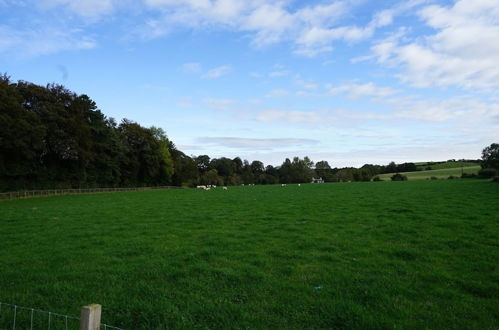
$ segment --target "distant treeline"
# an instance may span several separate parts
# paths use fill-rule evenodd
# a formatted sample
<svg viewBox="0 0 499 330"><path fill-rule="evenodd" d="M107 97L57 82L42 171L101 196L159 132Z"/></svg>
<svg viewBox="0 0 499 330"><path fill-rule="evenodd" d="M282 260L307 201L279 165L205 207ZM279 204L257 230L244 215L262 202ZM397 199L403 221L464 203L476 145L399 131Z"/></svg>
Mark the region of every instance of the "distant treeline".
<svg viewBox="0 0 499 330"><path fill-rule="evenodd" d="M320 161L315 164L307 157L287 159L279 166L266 165L257 160L250 162L237 157L233 159L223 157L211 159L208 155L189 156L178 149L161 128L153 127L146 128L135 122L125 119L118 124L113 118L106 117L88 96L75 94L60 85L50 84L45 87L23 81L11 82L8 76L2 75L0 81L0 191L33 189L108 187L138 187L142 186L215 184L221 185L296 183L310 182L313 177L321 177L327 182L352 181L368 181L377 175L384 173L417 171L419 167L412 163L396 164L392 162L385 166L367 164L359 168L331 168L327 161Z"/></svg>

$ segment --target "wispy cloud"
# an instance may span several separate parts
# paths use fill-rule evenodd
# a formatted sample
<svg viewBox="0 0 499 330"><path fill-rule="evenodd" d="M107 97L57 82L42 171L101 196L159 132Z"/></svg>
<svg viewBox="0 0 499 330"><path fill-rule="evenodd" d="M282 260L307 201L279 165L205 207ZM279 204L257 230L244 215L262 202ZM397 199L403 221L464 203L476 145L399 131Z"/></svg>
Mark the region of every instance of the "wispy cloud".
<svg viewBox="0 0 499 330"><path fill-rule="evenodd" d="M186 73L199 73L203 70L202 69L201 63L197 62L187 62L189 63L185 63L181 66L181 70Z"/></svg>
<svg viewBox="0 0 499 330"><path fill-rule="evenodd" d="M369 97L374 97L381 98L393 95L400 92L390 87L381 87L371 82L369 83L360 84L356 83L335 86L333 85L327 85L328 94L331 95L345 94L352 98Z"/></svg>
<svg viewBox="0 0 499 330"><path fill-rule="evenodd" d="M267 98L282 97L289 95L289 91L285 89L272 89L266 96Z"/></svg>
<svg viewBox="0 0 499 330"><path fill-rule="evenodd" d="M314 139L298 138L250 138L228 137L200 137L196 139L198 143L209 144L228 148L254 150L270 150L282 148L316 145L320 142Z"/></svg>
<svg viewBox="0 0 499 330"><path fill-rule="evenodd" d="M235 101L231 99L219 98L207 98L203 100L203 103L212 109L217 110L224 110L222 111L228 110L234 105Z"/></svg>
<svg viewBox="0 0 499 330"><path fill-rule="evenodd" d="M325 110L317 110L305 111L289 110L270 109L266 110L263 110L256 114L256 120L262 122L266 123L275 122L283 123L304 124L318 124L327 122L331 122L333 120L331 111Z"/></svg>
<svg viewBox="0 0 499 330"><path fill-rule="evenodd" d="M216 79L228 74L232 69L233 68L229 65L225 65L217 67L216 67L207 71L206 73L202 75L202 78L205 79Z"/></svg>
<svg viewBox="0 0 499 330"><path fill-rule="evenodd" d="M124 1L116 0L84 0L80 1L66 0L42 0L37 3L43 9L48 10L52 10L58 7L64 7L70 12L91 21L94 21L99 19L103 16L113 13L118 5Z"/></svg>
<svg viewBox="0 0 499 330"><path fill-rule="evenodd" d="M281 70L277 71L272 71L267 75L271 78L282 77L289 75L289 71L285 70Z"/></svg>
<svg viewBox="0 0 499 330"><path fill-rule="evenodd" d="M314 90L318 89L319 85L314 81L312 80L308 80L301 78L298 74L294 79L294 83L302 88L306 89L307 90Z"/></svg>
<svg viewBox="0 0 499 330"><path fill-rule="evenodd" d="M0 53L9 53L29 57L34 56L51 54L62 51L75 50L85 50L94 48L97 44L93 38L85 35L79 30L65 30L54 28L44 28L40 29L32 28L27 28L23 30L8 28L10 27L0 26Z"/></svg>

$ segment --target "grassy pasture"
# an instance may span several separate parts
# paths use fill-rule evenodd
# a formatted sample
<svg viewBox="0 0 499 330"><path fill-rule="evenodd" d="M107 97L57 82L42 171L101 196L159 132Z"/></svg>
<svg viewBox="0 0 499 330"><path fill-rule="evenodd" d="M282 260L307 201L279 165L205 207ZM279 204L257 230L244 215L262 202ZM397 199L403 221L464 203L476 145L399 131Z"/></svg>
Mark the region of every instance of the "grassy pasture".
<svg viewBox="0 0 499 330"><path fill-rule="evenodd" d="M433 170L418 171L412 172L403 172L400 174L406 175L409 180L425 180L429 179L434 176L440 179L447 179L450 175L460 177L462 173L471 174L477 174L481 167L479 166L469 166L462 168L445 168ZM380 174L379 177L383 180L389 180L394 173Z"/></svg>
<svg viewBox="0 0 499 330"><path fill-rule="evenodd" d="M451 168L472 167L480 166L481 165L477 162L471 162L456 161L452 162L444 162L435 164L427 163L429 162L416 163L417 167L423 170L425 170L426 167L430 166L432 170L444 169Z"/></svg>
<svg viewBox="0 0 499 330"><path fill-rule="evenodd" d="M202 328L284 328L288 329L333 328L377 329L381 328L494 329L499 323L499 185L484 180L444 180L432 181L344 183L313 185L231 187L228 191L174 190L62 196L0 202L0 301L78 316L80 306L93 302L102 303L104 323L131 329ZM7 312L0 313L0 328L9 328Z"/></svg>

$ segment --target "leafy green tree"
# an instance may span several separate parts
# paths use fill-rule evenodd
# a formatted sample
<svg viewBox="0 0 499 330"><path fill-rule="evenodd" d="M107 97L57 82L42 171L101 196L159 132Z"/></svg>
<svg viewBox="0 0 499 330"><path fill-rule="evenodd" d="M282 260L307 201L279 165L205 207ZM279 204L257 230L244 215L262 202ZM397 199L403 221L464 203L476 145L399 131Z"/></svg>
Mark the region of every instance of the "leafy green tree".
<svg viewBox="0 0 499 330"><path fill-rule="evenodd" d="M383 172L384 173L393 173L397 172L397 167L396 163L392 161L392 162L389 163L385 168Z"/></svg>
<svg viewBox="0 0 499 330"><path fill-rule="evenodd" d="M233 168L233 172L239 175L243 173L242 172L243 163L240 157L236 157L232 160Z"/></svg>
<svg viewBox="0 0 499 330"><path fill-rule="evenodd" d="M347 182L356 181L356 178L358 178L357 169L352 167L347 167L349 168L343 168L338 171L335 175L335 181L338 182Z"/></svg>
<svg viewBox="0 0 499 330"><path fill-rule="evenodd" d="M491 145L483 149L482 154L482 159L481 164L482 168L490 168L494 169L499 170L499 144L497 143L492 143Z"/></svg>
<svg viewBox="0 0 499 330"><path fill-rule="evenodd" d="M184 154L184 153L177 149L174 143L170 141L169 146L169 150L173 160L174 166L174 173L172 177L172 183L177 186L187 185L188 186L195 186L199 183L199 179L200 175L196 160Z"/></svg>
<svg viewBox="0 0 499 330"><path fill-rule="evenodd" d="M271 165L267 165L265 168L265 180L264 184L275 184L279 183L279 170L273 166Z"/></svg>
<svg viewBox="0 0 499 330"><path fill-rule="evenodd" d="M145 128L134 122L124 119L118 128L120 132L125 149L126 156L125 161L122 165L122 182L126 185L138 185L142 186L153 185L164 185L169 184L173 170L169 167L170 159L168 155L168 141L162 132L157 129ZM159 141L156 136L162 136Z"/></svg>
<svg viewBox="0 0 499 330"><path fill-rule="evenodd" d="M22 104L24 103L23 96L19 91L16 84L10 82L10 78L3 74L0 78L0 190L16 190L33 188L32 183L39 180L40 165L39 161L44 149L44 144L43 140L46 133L46 129L37 114L24 108Z"/></svg>
<svg viewBox="0 0 499 330"><path fill-rule="evenodd" d="M327 161L323 160L324 161L320 161L315 164L315 174L317 177L321 177L326 182L330 182L334 181L334 178L335 170L333 170Z"/></svg>
<svg viewBox="0 0 499 330"><path fill-rule="evenodd" d="M310 182L313 176L314 176L314 172L312 168L314 163L306 156L303 160L298 157L294 157L291 166L291 183L305 183Z"/></svg>
<svg viewBox="0 0 499 330"><path fill-rule="evenodd" d="M203 174L210 169L210 157L207 155L201 155L197 157L196 156L195 160L200 173L201 174Z"/></svg>
<svg viewBox="0 0 499 330"><path fill-rule="evenodd" d="M172 157L169 148L170 143L166 134L163 129L153 126L150 129L152 133L158 144L158 151L160 158L160 182L171 183L171 179L173 175L174 171L174 165Z"/></svg>
<svg viewBox="0 0 499 330"><path fill-rule="evenodd" d="M205 173L201 176L200 183L204 185L223 185L223 178L219 177L218 173L216 169L210 169Z"/></svg>
<svg viewBox="0 0 499 330"><path fill-rule="evenodd" d="M216 159L212 159L210 163L210 168L215 169L216 169L219 175L225 178L226 178L234 172L234 168L233 163L231 159L224 157L223 157Z"/></svg>
<svg viewBox="0 0 499 330"><path fill-rule="evenodd" d="M255 179L253 173L252 168L248 161L249 160L244 160L243 163L241 178L244 184L252 184L256 181L253 180Z"/></svg>
<svg viewBox="0 0 499 330"><path fill-rule="evenodd" d="M252 173L255 175L259 175L263 173L265 170L264 164L260 161L256 160L252 162L250 166L251 166Z"/></svg>
<svg viewBox="0 0 499 330"><path fill-rule="evenodd" d="M286 183L284 184L291 183L292 181L292 164L289 158L286 158L285 160L279 168L278 170L279 172L279 179L280 183Z"/></svg>
<svg viewBox="0 0 499 330"><path fill-rule="evenodd" d="M392 176L391 175L391 180L394 181L406 181L408 180L407 176L400 174L401 173L397 173Z"/></svg>

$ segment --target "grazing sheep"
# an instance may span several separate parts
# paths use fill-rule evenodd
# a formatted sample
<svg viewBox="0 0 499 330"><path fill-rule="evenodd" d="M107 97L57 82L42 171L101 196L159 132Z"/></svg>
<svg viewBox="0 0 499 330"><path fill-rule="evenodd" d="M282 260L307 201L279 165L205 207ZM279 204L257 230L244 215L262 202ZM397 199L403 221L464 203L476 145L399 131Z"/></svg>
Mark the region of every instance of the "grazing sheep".
<svg viewBox="0 0 499 330"><path fill-rule="evenodd" d="M281 184L282 188L283 187L287 186L287 184Z"/></svg>
<svg viewBox="0 0 499 330"><path fill-rule="evenodd" d="M225 186L221 188L224 190L228 190L229 189Z"/></svg>
<svg viewBox="0 0 499 330"><path fill-rule="evenodd" d="M298 184L298 187L302 186L300 185L302 184Z"/></svg>
<svg viewBox="0 0 499 330"><path fill-rule="evenodd" d="M199 185L195 188L200 189L205 189L208 188L204 185Z"/></svg>

